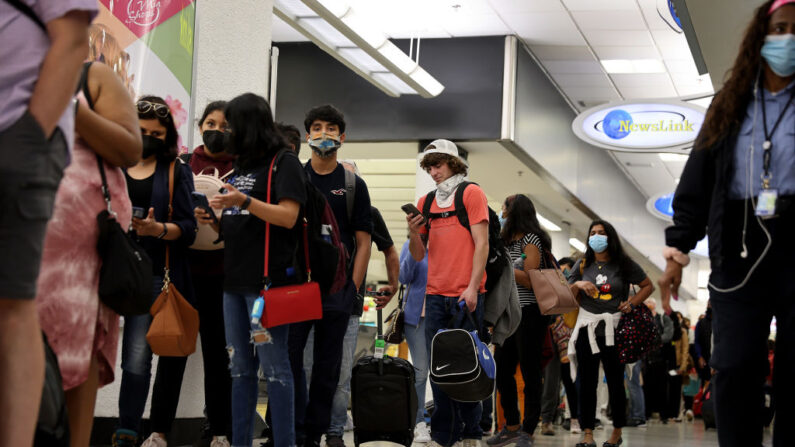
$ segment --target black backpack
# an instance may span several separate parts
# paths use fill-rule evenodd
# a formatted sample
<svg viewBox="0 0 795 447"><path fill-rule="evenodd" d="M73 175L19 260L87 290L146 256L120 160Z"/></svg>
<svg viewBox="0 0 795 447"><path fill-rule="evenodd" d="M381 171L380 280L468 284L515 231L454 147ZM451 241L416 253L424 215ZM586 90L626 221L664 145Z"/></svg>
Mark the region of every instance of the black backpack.
<svg viewBox="0 0 795 447"><path fill-rule="evenodd" d="M498 214L488 206L489 222L488 233L489 249L485 271L487 276L485 287L487 291L491 290L493 286L501 276L503 263L510 262L504 243L501 237L501 229ZM468 185L473 184L478 185L472 182L463 182L458 187L454 196L454 210L438 213L431 213L430 209L436 194L435 189L427 194L423 206L422 213L426 220L426 227L430 232L430 220L437 218L444 218L456 215L461 225L465 227L468 231L471 231L469 220L463 200L464 191Z"/></svg>

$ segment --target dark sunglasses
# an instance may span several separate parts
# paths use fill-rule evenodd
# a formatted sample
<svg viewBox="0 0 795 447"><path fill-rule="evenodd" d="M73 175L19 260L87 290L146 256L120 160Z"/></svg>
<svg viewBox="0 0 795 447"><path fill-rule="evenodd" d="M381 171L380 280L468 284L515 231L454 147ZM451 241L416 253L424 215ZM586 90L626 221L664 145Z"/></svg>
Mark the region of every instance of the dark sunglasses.
<svg viewBox="0 0 795 447"><path fill-rule="evenodd" d="M161 118L166 118L170 116L170 111L167 105L145 101L142 100L137 102L136 106L139 114L145 114L153 111L155 115Z"/></svg>

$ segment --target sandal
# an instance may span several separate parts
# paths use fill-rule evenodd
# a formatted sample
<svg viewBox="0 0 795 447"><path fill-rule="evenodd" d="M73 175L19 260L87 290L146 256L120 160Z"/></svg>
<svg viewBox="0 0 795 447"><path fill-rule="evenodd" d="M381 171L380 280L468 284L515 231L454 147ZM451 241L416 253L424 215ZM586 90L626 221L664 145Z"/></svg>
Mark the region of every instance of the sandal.
<svg viewBox="0 0 795 447"><path fill-rule="evenodd" d="M617 443L613 443L607 442L607 441L603 443L602 447L618 447L623 443L623 439L621 438L620 437Z"/></svg>

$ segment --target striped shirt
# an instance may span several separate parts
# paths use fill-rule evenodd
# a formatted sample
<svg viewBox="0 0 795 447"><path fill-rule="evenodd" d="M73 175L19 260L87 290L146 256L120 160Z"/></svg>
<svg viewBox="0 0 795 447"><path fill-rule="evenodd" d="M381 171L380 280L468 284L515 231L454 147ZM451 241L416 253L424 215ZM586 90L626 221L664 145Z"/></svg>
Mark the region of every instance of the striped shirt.
<svg viewBox="0 0 795 447"><path fill-rule="evenodd" d="M522 238L512 242L508 245L508 249L512 263L516 262L524 252L525 247L529 244L535 245L538 249L541 255L540 268L544 268L546 263L544 259L544 250L540 238L535 234L531 233L527 233ZM536 299L533 290L525 287L517 283L517 287L519 298L520 306L524 307L530 304L536 304Z"/></svg>

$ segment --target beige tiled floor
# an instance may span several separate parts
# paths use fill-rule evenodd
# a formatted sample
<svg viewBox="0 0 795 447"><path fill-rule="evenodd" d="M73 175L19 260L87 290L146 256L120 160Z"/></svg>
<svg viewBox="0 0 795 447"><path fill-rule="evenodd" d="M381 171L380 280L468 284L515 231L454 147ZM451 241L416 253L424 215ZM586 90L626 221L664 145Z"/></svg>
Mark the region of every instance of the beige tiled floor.
<svg viewBox="0 0 795 447"><path fill-rule="evenodd" d="M687 422L664 425L658 422L649 423L646 428L625 428L623 434L624 442L621 446L630 447L672 447L676 446L697 447L718 447L717 436L714 429L704 430L703 424L698 420L694 422ZM565 431L561 427L556 427L556 436L542 436L537 433L534 445L536 447L572 447L581 440L580 435L573 435ZM599 446L608 438L611 427L608 425L605 430L596 430L595 439ZM353 432L346 432L344 439L347 446L353 447ZM362 445L377 447L382 446L394 446L395 444L374 442ZM765 446L771 446L770 433L769 429L765 436ZM412 447L421 447L424 445L415 443ZM485 439L481 446L486 447ZM259 444L255 442L255 447Z"/></svg>

